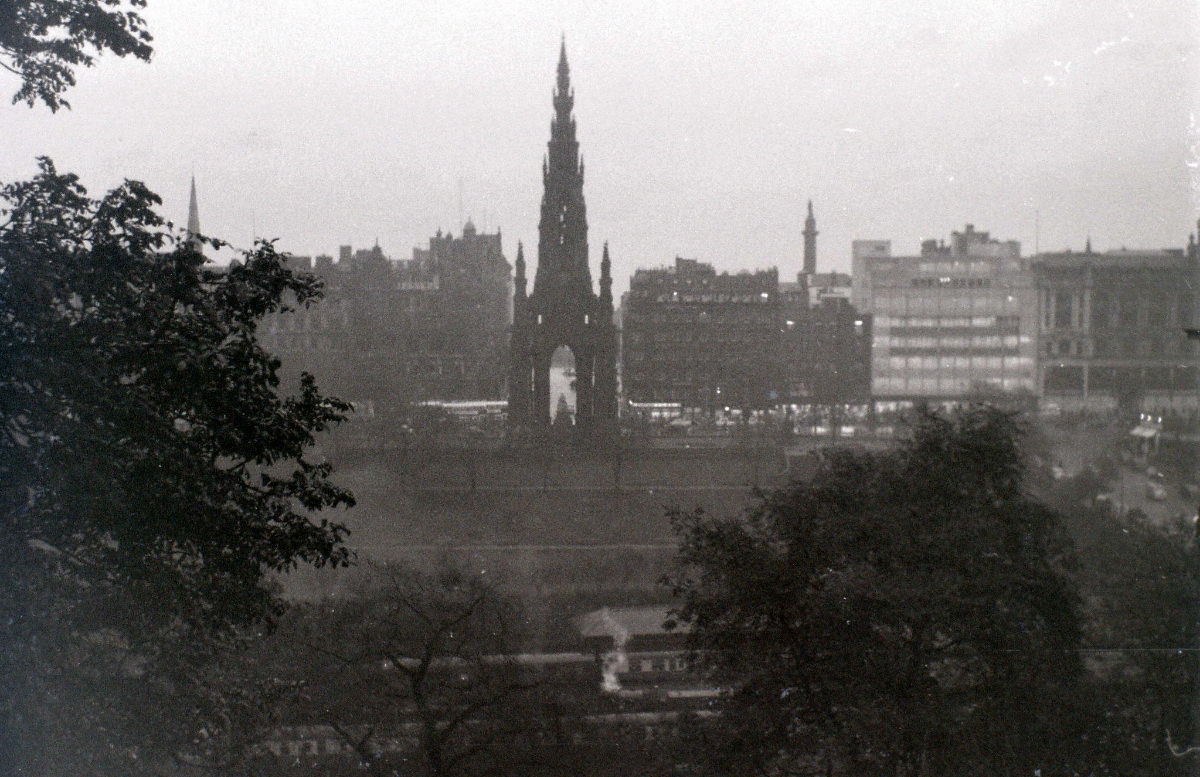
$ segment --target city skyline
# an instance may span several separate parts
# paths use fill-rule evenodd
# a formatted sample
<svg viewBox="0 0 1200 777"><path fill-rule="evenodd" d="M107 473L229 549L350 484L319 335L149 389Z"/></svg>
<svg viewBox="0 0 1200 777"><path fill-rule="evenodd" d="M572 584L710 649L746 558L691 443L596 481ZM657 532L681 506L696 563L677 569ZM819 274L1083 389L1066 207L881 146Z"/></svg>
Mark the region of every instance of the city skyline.
<svg viewBox="0 0 1200 777"><path fill-rule="evenodd" d="M1082 247L1087 236L1095 249L1182 247L1195 221L1195 111L1197 6L1190 0L1132 6L1115 0L1075 10L1038 3L926 3L879 13L865 3L715 6L699 14L673 3L641 11L620 2L601 12L569 4L522 3L502 11L472 2L441 10L361 4L320 18L321 5L150 4L147 15L157 46L153 64L101 58L69 96L75 110L54 116L44 109L10 108L1 123L10 150L0 162L0 180L26 178L37 154L46 153L97 193L127 176L144 180L164 198L163 215L184 224L190 175L196 174L202 230L242 246L256 233L297 254L334 253L341 243L363 248L379 240L389 255L402 259L439 229L457 234L468 217L482 230L502 229L510 262L519 240L534 246L554 66L564 32L571 63L592 233L611 241L617 297L636 268L667 266L678 255L712 263L719 272L777 267L783 279L802 269L805 204L815 202L819 269L848 271L853 239L889 239L898 255L914 255L922 238L943 238L966 222L1022 244L1022 253ZM588 258L599 267L598 242Z"/></svg>

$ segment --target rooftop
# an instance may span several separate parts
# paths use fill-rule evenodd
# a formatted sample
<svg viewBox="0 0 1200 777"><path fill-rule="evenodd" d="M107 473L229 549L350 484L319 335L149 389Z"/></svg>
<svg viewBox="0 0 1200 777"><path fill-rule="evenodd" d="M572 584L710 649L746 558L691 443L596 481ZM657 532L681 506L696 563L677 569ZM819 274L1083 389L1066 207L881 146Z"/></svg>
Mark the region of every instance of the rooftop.
<svg viewBox="0 0 1200 777"><path fill-rule="evenodd" d="M574 618L575 625L584 638L607 637L620 641L636 636L675 633L685 633L689 630L684 623L669 632L663 624L668 620L672 605L653 605L647 606L613 608L605 607Z"/></svg>
<svg viewBox="0 0 1200 777"><path fill-rule="evenodd" d="M1069 250L1063 252L1041 253L1032 258L1033 264L1048 267L1081 267L1087 265L1098 268L1131 267L1178 267L1185 263L1186 255L1182 249L1130 249L1122 248L1103 252L1073 252Z"/></svg>

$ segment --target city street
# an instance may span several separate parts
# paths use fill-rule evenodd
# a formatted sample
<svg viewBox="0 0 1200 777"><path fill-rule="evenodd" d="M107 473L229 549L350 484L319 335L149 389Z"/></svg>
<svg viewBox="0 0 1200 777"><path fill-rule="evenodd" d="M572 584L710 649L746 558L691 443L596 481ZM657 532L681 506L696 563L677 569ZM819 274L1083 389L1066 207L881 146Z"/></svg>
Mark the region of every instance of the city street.
<svg viewBox="0 0 1200 777"><path fill-rule="evenodd" d="M1146 474L1147 464L1122 463L1118 468L1118 478L1108 490L1110 503L1121 513L1139 509L1153 525L1168 529L1182 513L1189 522L1195 514L1197 506L1192 500L1185 499L1178 478L1153 479ZM1119 431L1111 427L1067 429L1055 427L1046 429L1054 455L1067 476L1074 476L1088 463L1105 454L1118 458ZM1162 499L1151 499L1150 494L1151 483L1159 484L1166 496Z"/></svg>

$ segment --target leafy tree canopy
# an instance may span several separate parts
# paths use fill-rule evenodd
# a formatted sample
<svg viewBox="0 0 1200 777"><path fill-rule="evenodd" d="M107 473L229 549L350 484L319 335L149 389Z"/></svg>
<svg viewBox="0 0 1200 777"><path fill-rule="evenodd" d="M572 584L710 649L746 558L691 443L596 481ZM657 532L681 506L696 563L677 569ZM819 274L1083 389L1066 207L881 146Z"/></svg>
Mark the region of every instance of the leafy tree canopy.
<svg viewBox="0 0 1200 777"><path fill-rule="evenodd" d="M1062 699L1079 673L1077 598L1065 571L1071 548L1054 512L1024 493L1019 427L1012 415L982 404L949 415L925 414L914 425L910 440L887 452L839 451L810 483L797 483L768 495L747 516L727 520L698 513L673 515L682 543L675 587L683 602L677 617L691 624L696 661L726 693L717 765L739 774L756 767L765 774L925 774L1052 773L1050 751L1072 737L1063 728Z"/></svg>
<svg viewBox="0 0 1200 777"><path fill-rule="evenodd" d="M12 99L14 103L23 101L32 106L39 100L53 111L70 105L61 95L75 84L74 68L92 66L95 54L107 52L120 56L133 56L148 62L152 54L151 36L140 13L147 0L3 0L0 4L0 66L21 78L21 86Z"/></svg>
<svg viewBox="0 0 1200 777"><path fill-rule="evenodd" d="M65 730L79 743L79 758L117 759L109 773L129 773L146 727L169 733L155 693L179 694L210 639L269 616L280 604L267 575L302 564L346 563L343 526L311 516L319 509L353 504L351 495L331 482L331 466L305 458L315 434L342 420L347 405L321 395L310 376L303 376L296 395L280 393L277 363L254 338L257 320L285 303L308 304L319 297L319 281L291 271L269 243L262 243L226 269L209 264L187 239L174 236L154 210L161 200L132 180L99 199L90 199L74 175L61 175L43 158L39 176L0 189L0 513L0 643L0 745L9 764L19 755L32 775L51 762L58 773L70 772ZM94 765L77 773L104 772Z"/></svg>

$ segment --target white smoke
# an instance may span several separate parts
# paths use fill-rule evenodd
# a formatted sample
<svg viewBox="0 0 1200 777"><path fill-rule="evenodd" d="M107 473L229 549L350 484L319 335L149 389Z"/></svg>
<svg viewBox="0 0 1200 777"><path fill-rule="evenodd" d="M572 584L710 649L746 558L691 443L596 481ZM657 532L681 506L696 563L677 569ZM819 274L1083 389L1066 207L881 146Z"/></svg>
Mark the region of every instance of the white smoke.
<svg viewBox="0 0 1200 777"><path fill-rule="evenodd" d="M618 674L628 670L628 658L625 651L625 647L630 637L628 630L612 616L610 610L606 607L600 611L605 624L609 627L614 643L613 648L601 657L602 688L605 692L614 693L622 690Z"/></svg>

